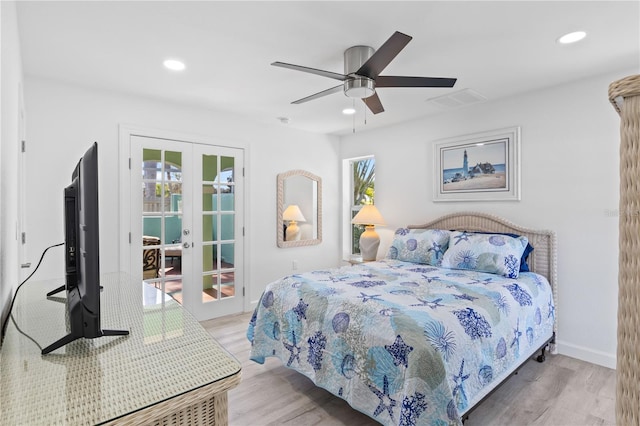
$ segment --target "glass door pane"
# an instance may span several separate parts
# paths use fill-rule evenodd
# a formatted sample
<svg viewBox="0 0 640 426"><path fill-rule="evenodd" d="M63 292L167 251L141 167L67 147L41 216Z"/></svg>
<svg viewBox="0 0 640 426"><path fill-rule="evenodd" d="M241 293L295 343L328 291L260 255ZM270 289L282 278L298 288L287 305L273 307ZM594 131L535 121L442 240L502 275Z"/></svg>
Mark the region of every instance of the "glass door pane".
<svg viewBox="0 0 640 426"><path fill-rule="evenodd" d="M238 229L242 226L238 219L238 188L236 168L237 160L236 154L242 151L222 147L200 146L200 156L195 160L201 167L200 173L201 181L201 213L200 228L198 232L202 263L199 270L202 278L202 295L201 302L204 310L214 310L218 316L233 306L236 312L242 309L242 288L238 289L236 257L238 250ZM233 151L232 156L226 153Z"/></svg>
<svg viewBox="0 0 640 426"><path fill-rule="evenodd" d="M182 172L183 152L168 150L144 148L142 152L142 223L143 245L143 279L169 294L181 303L182 299L183 280L182 271L182 245L181 241L183 216L182 209L182 195L183 191ZM153 264L146 260L154 260Z"/></svg>
<svg viewBox="0 0 640 426"><path fill-rule="evenodd" d="M203 197L203 219L202 223L203 257L203 301L213 301L235 296L234 266L235 210L235 190L234 173L235 157L212 155L202 155Z"/></svg>
<svg viewBox="0 0 640 426"><path fill-rule="evenodd" d="M142 263L144 270L151 268L142 279L174 297L199 320L241 312L244 303L242 263L243 233L242 200L243 194L242 175L243 151L239 149L131 135L131 169L132 218L131 246L136 248L131 257L131 268L138 271Z"/></svg>

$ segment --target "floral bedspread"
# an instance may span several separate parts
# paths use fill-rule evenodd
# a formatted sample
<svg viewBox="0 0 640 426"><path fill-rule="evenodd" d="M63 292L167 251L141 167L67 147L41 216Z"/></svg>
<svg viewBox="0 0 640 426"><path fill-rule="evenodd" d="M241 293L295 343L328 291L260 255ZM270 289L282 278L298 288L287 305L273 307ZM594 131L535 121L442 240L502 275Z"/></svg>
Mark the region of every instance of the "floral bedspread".
<svg viewBox="0 0 640 426"><path fill-rule="evenodd" d="M285 365L307 375L317 385L346 400L351 406L385 425L435 425L460 424L460 416L517 366L551 337L555 312L551 287L544 277L530 272L521 273L518 279L506 278L495 274L447 269L392 260L384 260L355 266L291 275L268 285L250 321L247 336L252 343L251 359L259 363L271 356L278 357Z"/></svg>

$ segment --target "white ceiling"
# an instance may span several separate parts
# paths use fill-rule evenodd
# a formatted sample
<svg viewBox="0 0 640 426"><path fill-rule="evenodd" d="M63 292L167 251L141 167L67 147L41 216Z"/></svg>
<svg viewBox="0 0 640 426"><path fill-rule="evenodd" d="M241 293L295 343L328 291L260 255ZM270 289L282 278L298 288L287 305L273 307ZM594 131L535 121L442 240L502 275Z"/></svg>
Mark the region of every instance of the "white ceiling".
<svg viewBox="0 0 640 426"><path fill-rule="evenodd" d="M386 111L374 116L367 111L366 128L383 126L442 111L426 100L470 88L491 101L612 71L640 69L640 3L636 1L505 2L365 1L345 2L323 1L311 2L133 1L35 2L18 2L18 20L25 74L236 113L253 122L278 124L277 117L290 117L289 126L313 132L342 134L364 128L364 104L358 100L355 119L340 112L353 101L340 93L295 106L290 102L339 84L325 77L270 66L270 62L279 61L343 73L343 50L354 45L367 45L377 48L398 30L414 38L381 74L459 78L455 88L382 88L377 91ZM581 43L565 46L555 43L560 34L582 29L589 34ZM163 69L162 61L169 57L182 59L188 67L182 74Z"/></svg>

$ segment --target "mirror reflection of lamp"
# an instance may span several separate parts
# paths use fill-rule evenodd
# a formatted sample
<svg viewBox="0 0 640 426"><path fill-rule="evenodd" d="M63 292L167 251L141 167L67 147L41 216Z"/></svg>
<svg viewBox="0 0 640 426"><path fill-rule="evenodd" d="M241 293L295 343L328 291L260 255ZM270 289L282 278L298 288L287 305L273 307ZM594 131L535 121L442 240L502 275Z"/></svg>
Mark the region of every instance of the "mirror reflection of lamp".
<svg viewBox="0 0 640 426"><path fill-rule="evenodd" d="M361 234L359 242L360 250L363 261L375 261L380 242L379 236L375 230L375 225L385 226L386 225L380 213L374 205L364 205L352 220L351 223L356 224L365 225L365 231Z"/></svg>
<svg viewBox="0 0 640 426"><path fill-rule="evenodd" d="M305 222L306 220L301 211L298 205L289 205L285 210L283 214L283 220L289 222L286 229L285 236L285 241L293 241L300 240L301 236L300 228L298 227L297 222Z"/></svg>

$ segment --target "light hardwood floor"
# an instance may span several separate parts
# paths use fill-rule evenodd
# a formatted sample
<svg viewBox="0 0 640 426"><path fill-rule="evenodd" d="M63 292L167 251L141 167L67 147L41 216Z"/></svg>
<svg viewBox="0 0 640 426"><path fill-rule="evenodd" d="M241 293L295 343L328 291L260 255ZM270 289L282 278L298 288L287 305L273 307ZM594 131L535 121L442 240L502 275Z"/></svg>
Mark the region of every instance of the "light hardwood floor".
<svg viewBox="0 0 640 426"><path fill-rule="evenodd" d="M549 355L543 364L531 361L524 365L519 372L498 389L471 414L464 426L505 425L513 426L520 425L615 425L615 371L561 355ZM351 408L346 402L315 386L305 376L283 366L279 360L270 357L263 366L249 360L250 344L245 336L251 314L247 313L203 322L204 326L214 338L242 363L242 380L239 386L229 392L229 425L234 426L288 425L304 426L309 425L373 425L379 424L367 416Z"/></svg>

